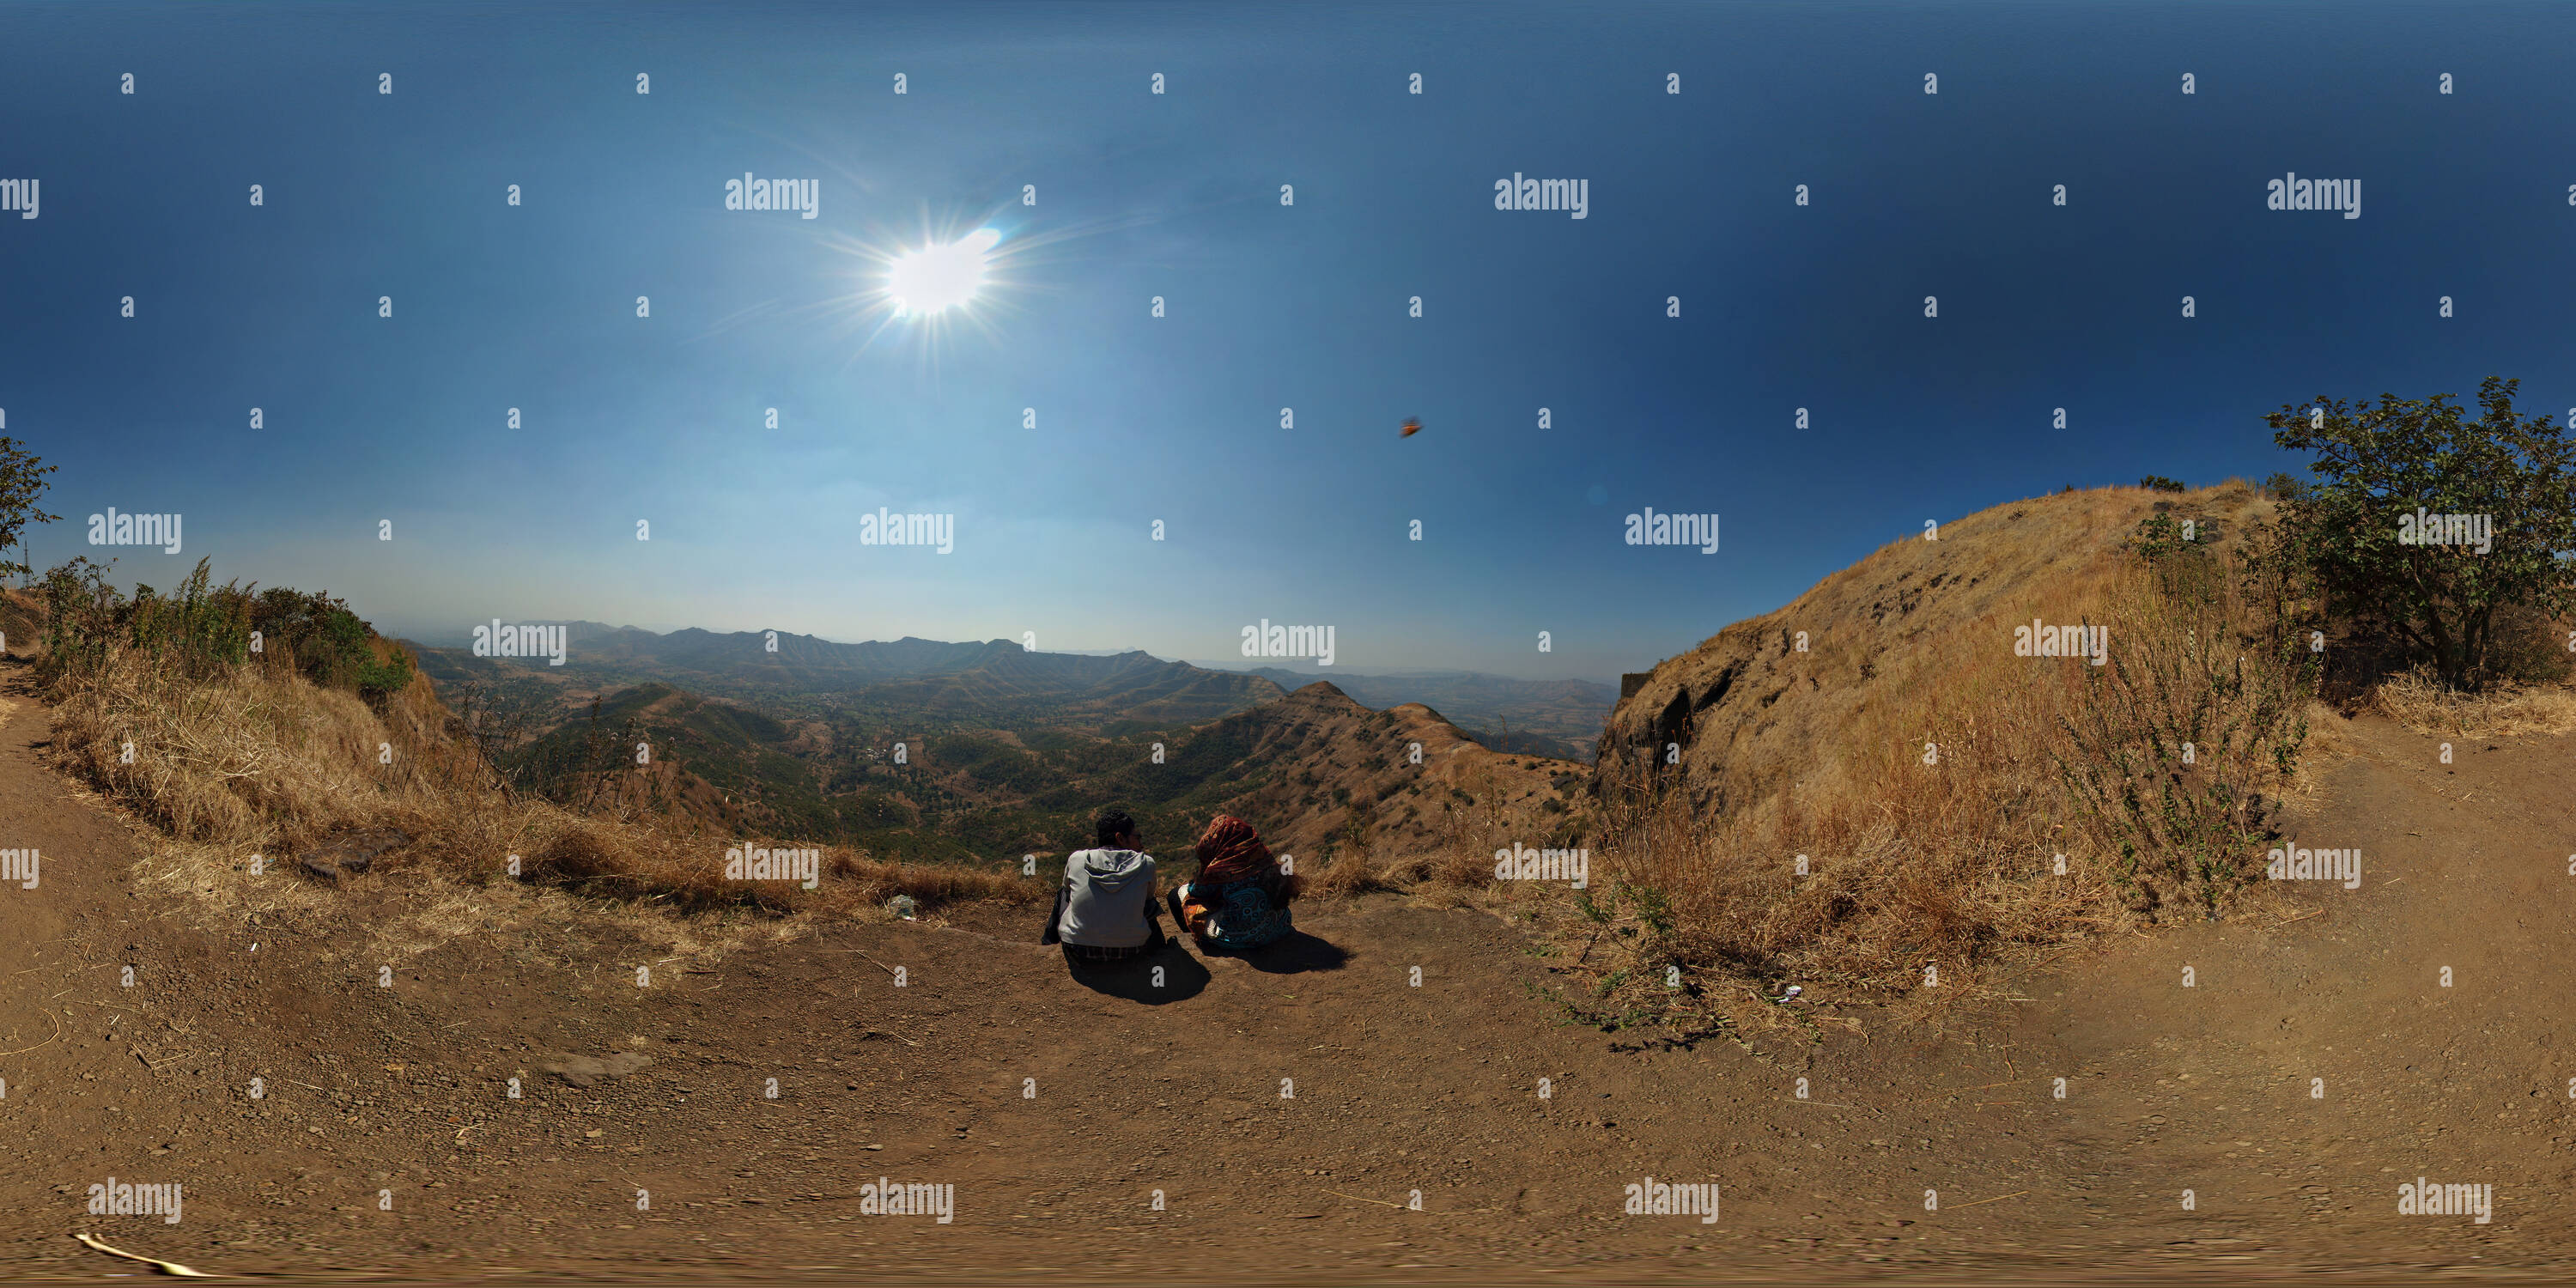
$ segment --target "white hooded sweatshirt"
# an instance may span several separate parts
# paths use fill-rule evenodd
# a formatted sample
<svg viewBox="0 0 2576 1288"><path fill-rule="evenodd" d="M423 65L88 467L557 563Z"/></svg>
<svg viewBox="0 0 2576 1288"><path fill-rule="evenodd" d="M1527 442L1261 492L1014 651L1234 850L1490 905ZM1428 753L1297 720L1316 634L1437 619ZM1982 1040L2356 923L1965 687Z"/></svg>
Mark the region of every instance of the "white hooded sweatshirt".
<svg viewBox="0 0 2576 1288"><path fill-rule="evenodd" d="M1153 929L1147 909L1153 893L1156 866L1151 856L1125 849L1091 849L1077 852L1068 858L1065 877L1068 896L1057 932L1065 943L1084 947L1131 948L1147 944Z"/></svg>

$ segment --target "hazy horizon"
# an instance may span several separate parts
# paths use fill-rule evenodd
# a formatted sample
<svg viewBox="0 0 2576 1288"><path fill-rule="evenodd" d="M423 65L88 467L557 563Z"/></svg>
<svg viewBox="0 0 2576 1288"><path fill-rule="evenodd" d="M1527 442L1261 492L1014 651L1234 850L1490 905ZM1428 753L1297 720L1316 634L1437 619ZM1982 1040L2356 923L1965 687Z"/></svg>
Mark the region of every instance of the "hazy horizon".
<svg viewBox="0 0 2576 1288"><path fill-rule="evenodd" d="M1170 657L1143 647L1096 649L1042 649L1037 651L1070 655L1104 657L1140 653L1164 662L1178 662L1203 669L1247 672L1267 668L1310 674L1322 680L1340 674L1379 678L1400 678L1442 675L1487 676L1538 683L1573 679L1617 688L1617 676L1531 676L1466 668L1387 667L1364 671L1342 666L1322 667L1303 659L1270 659L1248 658L1218 659ZM401 641L434 648L470 648L474 623L458 627L443 624L432 630L408 630L372 622L379 633ZM586 622L616 630L639 630L660 636L693 629L719 634L759 634L773 628L755 627L728 632L705 627L602 622L579 619L503 618L504 625L561 625ZM851 645L892 642L904 638L852 640L795 632L831 644ZM998 637L987 640L929 640L935 643L1014 643Z"/></svg>

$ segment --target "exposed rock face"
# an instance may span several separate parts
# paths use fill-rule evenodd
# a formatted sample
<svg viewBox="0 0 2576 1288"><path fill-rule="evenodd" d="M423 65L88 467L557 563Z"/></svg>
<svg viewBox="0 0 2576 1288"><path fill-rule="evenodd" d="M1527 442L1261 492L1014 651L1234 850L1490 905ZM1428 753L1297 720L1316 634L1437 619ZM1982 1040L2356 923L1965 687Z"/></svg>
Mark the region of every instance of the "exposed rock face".
<svg viewBox="0 0 2576 1288"><path fill-rule="evenodd" d="M1695 810L1722 809L1725 804L1708 770L1740 757L1760 715L1791 689L1815 690L1820 684L1813 667L1813 631L1808 654L1796 653L1793 633L1775 623L1781 612L1730 626L1689 653L1669 660L1642 676L1614 710L1601 741L1595 785L1608 792L1649 787L1690 789Z"/></svg>

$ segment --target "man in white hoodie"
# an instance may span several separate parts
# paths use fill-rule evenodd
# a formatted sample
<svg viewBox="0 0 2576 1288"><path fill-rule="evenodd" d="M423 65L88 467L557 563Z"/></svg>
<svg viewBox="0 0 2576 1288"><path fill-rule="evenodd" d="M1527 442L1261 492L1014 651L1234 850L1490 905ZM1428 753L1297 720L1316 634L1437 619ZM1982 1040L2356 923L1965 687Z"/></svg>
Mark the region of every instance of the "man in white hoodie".
<svg viewBox="0 0 2576 1288"><path fill-rule="evenodd" d="M1140 956L1163 947L1166 941L1157 918L1159 906L1154 897L1155 861L1137 850L1136 826L1125 810L1112 807L1098 816L1094 827L1099 846L1070 855L1042 943L1062 945L1069 962L1113 961Z"/></svg>

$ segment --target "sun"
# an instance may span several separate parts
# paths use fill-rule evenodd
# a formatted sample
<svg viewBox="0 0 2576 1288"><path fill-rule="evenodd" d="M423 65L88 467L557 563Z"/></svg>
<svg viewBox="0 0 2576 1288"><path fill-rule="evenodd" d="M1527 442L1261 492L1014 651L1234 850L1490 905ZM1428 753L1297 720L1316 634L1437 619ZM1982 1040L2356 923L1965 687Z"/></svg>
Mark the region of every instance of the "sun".
<svg viewBox="0 0 2576 1288"><path fill-rule="evenodd" d="M1105 229L1038 232L1013 227L1005 213L995 208L978 217L936 222L925 212L921 229L908 235L886 228L858 234L826 233L823 247L852 261L832 275L847 291L793 311L827 318L843 338L856 338L853 361L885 339L903 345L935 372L941 351L970 331L987 344L1002 340L1002 322L1017 312L1022 298L1035 288L1026 274L1049 260L1046 247Z"/></svg>
<svg viewBox="0 0 2576 1288"><path fill-rule="evenodd" d="M887 294L892 298L898 316L930 317L973 301L986 282L990 253L1000 240L1000 233L990 228L982 228L946 244L932 244L894 258L888 266Z"/></svg>

